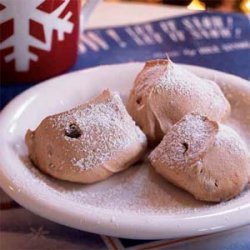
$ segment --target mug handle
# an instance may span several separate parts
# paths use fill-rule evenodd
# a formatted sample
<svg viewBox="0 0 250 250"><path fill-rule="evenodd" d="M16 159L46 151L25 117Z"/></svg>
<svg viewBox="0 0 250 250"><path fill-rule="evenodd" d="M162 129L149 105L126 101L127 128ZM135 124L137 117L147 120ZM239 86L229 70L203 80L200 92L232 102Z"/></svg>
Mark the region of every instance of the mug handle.
<svg viewBox="0 0 250 250"><path fill-rule="evenodd" d="M96 6L101 0L86 0L86 3L83 5L82 10L80 14L80 32L84 32L83 31L90 16L90 15Z"/></svg>

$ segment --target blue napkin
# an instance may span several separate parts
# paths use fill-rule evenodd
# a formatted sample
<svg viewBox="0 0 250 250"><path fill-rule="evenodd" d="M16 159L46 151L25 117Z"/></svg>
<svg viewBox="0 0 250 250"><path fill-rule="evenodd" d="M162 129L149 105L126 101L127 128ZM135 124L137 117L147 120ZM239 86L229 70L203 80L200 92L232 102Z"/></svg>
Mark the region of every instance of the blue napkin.
<svg viewBox="0 0 250 250"><path fill-rule="evenodd" d="M105 64L112 64L136 61L143 61L156 58L171 58L174 62L192 64L202 66L219 70L240 76L246 79L250 79L250 21L249 17L239 14L225 14L213 12L201 12L199 13L190 15L164 19L151 22L146 22L134 25L130 25L115 27L110 27L99 29L90 29L81 34L79 44L79 54L77 62L69 71L69 72ZM1 108L16 95L35 84L13 84L9 85L2 83L0 96L1 104Z"/></svg>

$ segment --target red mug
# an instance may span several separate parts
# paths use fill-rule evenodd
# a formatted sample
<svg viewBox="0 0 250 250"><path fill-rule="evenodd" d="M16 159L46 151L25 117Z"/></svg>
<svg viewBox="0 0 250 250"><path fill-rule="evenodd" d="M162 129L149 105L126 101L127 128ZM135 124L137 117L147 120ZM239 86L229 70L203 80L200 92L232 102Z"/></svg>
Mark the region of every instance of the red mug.
<svg viewBox="0 0 250 250"><path fill-rule="evenodd" d="M76 61L78 49L78 42L80 26L80 15L81 20L86 21L90 13L99 0L93 0L85 1L83 5L81 0L24 0L20 1L12 0L0 0L0 62L1 70L0 74L1 82L5 83L14 82L32 82L46 79L64 72L72 66Z"/></svg>

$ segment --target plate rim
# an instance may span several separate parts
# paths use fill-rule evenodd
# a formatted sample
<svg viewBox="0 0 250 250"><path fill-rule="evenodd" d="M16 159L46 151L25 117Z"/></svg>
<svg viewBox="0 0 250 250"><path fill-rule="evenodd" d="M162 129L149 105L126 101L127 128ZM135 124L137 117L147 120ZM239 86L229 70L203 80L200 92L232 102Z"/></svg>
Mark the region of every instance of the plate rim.
<svg viewBox="0 0 250 250"><path fill-rule="evenodd" d="M83 212L83 207L81 207L81 213L76 213L78 216L70 215L67 206L62 210L58 204L47 204L42 200L37 200L29 196L29 192L17 193L18 187L11 181L10 176L6 176L4 172L4 165L8 166L8 162L4 157L5 144L0 152L0 185L5 192L11 197L24 207L33 212L52 221L75 228L95 233L113 235L111 236L141 239L160 239L168 237L179 237L192 236L212 233L244 225L250 224L250 203L239 208L234 208L238 211L231 211L230 218L235 222L227 225L215 226L212 219L222 215L217 214L213 215L209 214L207 215L190 217L186 216L182 217L178 214L178 218L163 218L163 214L150 216L154 223L147 227L150 222L144 218L139 224L137 220L136 228L132 221L138 219L138 215L130 214L126 214L126 216L119 218L120 223L119 227L114 223L114 219L110 213L106 213L105 209L100 208L102 217L105 214L105 218L93 218L92 211L99 213L99 210L84 211L85 220L79 223L79 215ZM69 77L80 73L84 74L90 72L101 70L105 67L121 67L136 64L143 67L143 62L131 62L119 64L104 65L77 71L49 79L28 89L13 99L2 111L0 115L0 139L2 136L2 126L8 122L8 118L18 107L18 103L25 99L33 92L40 88L48 88L53 82L65 77ZM207 71L215 72L223 77L229 76L247 83L245 79L229 74L215 70L193 65L182 64L185 66ZM201 230L201 225L206 225L210 227ZM175 222L181 220L181 230L179 225ZM193 226L189 225L190 219L192 219ZM136 229L136 236L132 231ZM248 214L249 221L246 220ZM98 224L98 219L102 222ZM234 218L236 213L237 219Z"/></svg>

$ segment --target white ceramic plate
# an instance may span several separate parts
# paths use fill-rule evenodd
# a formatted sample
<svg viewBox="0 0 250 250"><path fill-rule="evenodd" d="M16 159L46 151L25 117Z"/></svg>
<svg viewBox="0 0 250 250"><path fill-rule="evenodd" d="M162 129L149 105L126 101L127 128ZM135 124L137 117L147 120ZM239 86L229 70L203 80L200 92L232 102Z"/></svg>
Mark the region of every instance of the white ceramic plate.
<svg viewBox="0 0 250 250"><path fill-rule="evenodd" d="M2 188L14 199L23 206L39 215L59 223L91 232L129 238L148 239L173 238L211 233L239 226L250 223L250 187L238 197L228 202L215 205L199 202L187 193L169 184L156 174L147 163L140 164L97 184L87 185L73 184L53 179L44 175L34 168L27 160L27 151L24 141L24 134L28 128L35 129L41 120L48 115L63 111L73 107L100 93L104 89L118 90L125 100L128 94L136 74L144 67L142 63L125 64L99 67L73 73L55 78L34 87L15 98L3 111L0 118L0 139L1 143L0 158L0 183ZM212 70L191 66L185 66L204 77L214 79L218 82L233 105L233 115L230 124L236 128L250 146L250 108L248 109L250 101L250 86L249 82L239 78Z"/></svg>

